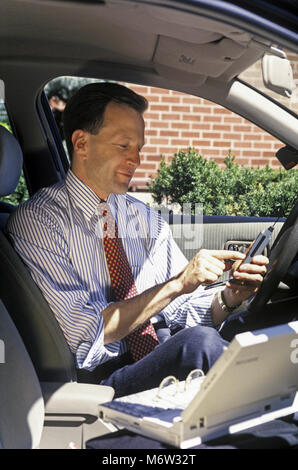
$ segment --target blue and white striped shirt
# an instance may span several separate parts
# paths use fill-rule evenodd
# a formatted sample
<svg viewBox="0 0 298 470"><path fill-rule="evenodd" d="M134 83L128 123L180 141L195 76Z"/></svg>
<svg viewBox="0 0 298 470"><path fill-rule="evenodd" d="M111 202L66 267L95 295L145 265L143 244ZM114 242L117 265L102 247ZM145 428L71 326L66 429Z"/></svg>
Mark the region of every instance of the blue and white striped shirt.
<svg viewBox="0 0 298 470"><path fill-rule="evenodd" d="M15 248L29 269L34 280L38 285L54 314L76 359L77 367L93 370L97 365L128 351L125 339L104 345L104 323L102 312L113 300L112 293L101 234L103 221L98 213L99 199L95 193L69 170L65 181L39 191L10 217L7 228ZM153 286L164 282L180 272L188 262L173 239L169 226L158 213L130 195L122 195L110 194L107 201L117 222L119 232L135 281L139 294ZM156 318L163 318L170 329L179 326L188 327L200 324L213 327L211 313L211 303L215 290L205 290L200 286L194 293L178 297L159 313Z"/></svg>

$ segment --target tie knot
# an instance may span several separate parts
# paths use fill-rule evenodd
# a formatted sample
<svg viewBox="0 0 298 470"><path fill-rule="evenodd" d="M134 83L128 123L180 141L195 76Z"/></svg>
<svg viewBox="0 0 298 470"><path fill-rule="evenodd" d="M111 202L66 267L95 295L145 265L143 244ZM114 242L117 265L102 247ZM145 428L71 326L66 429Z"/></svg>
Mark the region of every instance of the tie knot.
<svg viewBox="0 0 298 470"><path fill-rule="evenodd" d="M118 237L118 231L115 219L114 218L107 202L105 201L101 201L98 207L98 216L103 219L103 236L106 238L113 238Z"/></svg>
<svg viewBox="0 0 298 470"><path fill-rule="evenodd" d="M98 209L101 214L103 211L107 211L109 210L109 206L107 202L103 200L101 200L98 206Z"/></svg>
<svg viewBox="0 0 298 470"><path fill-rule="evenodd" d="M114 218L111 211L109 206L107 202L105 201L101 201L99 204L98 208L98 212L100 216L106 217L108 216L114 219Z"/></svg>

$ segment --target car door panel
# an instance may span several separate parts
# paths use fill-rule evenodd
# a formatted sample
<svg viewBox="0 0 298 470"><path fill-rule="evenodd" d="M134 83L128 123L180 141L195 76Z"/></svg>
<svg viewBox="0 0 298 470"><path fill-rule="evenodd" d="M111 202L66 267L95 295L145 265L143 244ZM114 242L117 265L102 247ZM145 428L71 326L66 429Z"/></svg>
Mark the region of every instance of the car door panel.
<svg viewBox="0 0 298 470"><path fill-rule="evenodd" d="M170 220L170 226L175 240L187 259L190 261L197 251L202 248L212 250L224 250L233 249L238 251L242 251L252 243L259 233L267 228L274 223L274 219L270 218L220 217L213 216L202 219L203 223L200 223L193 218L191 222L178 226L178 218ZM275 226L272 237L264 254L268 255L271 247L279 232L284 222L278 221ZM222 279L228 279L228 273L225 273Z"/></svg>

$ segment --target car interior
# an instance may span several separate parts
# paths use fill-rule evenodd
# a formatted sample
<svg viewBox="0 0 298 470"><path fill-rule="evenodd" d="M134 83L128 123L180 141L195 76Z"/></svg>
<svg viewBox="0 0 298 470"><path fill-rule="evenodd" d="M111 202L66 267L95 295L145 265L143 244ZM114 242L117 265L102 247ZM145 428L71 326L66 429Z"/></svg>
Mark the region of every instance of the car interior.
<svg viewBox="0 0 298 470"><path fill-rule="evenodd" d="M275 11L270 21L260 12L247 11L235 2L207 2L108 0L102 1L2 0L0 7L0 97L6 108L12 132L0 126L0 198L14 193L23 170L30 196L41 188L63 180L69 167L69 160L44 90L45 85L56 77L65 76L95 78L175 90L215 102L252 122L285 144L278 156L281 162L285 157L298 164L298 115L271 97L273 92L286 97L294 94L295 82L283 48L298 53L297 23L290 9L284 16ZM50 449L81 448L85 448L89 439L113 431L113 427L98 420L97 404L113 399L113 388L98 385L100 378L97 373L77 370L74 358L53 314L24 264L14 250L5 233L5 226L9 216L17 207L0 200L0 337L3 353L0 359L0 448L9 449L39 448ZM298 201L289 216L279 221L269 249L269 269L262 286L249 307L255 313L269 306L275 294L289 316L297 314L298 284ZM273 221L239 219L227 224L206 218L205 235L205 248L218 249L225 238L240 239L244 230L249 242ZM238 78L243 71L263 57L268 96ZM176 239L189 260L195 252L185 249L185 240ZM173 232L180 219L173 218L171 225ZM195 221L189 221L189 231ZM276 69L284 71L278 76Z"/></svg>

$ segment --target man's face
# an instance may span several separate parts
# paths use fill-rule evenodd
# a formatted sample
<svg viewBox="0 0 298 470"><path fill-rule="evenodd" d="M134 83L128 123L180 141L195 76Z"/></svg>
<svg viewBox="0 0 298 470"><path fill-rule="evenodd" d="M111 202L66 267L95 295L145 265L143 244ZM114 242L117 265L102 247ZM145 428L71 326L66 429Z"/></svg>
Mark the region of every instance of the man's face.
<svg viewBox="0 0 298 470"><path fill-rule="evenodd" d="M85 175L85 181L96 193L100 197L104 199L111 193L124 193L128 190L129 184L133 176L136 169L140 163L140 153L141 149L144 144L144 121L141 115L132 108L126 105L110 102L107 106L105 111L103 123L98 133L94 135L87 133L87 140L88 144L86 153L86 157L83 162Z"/></svg>

